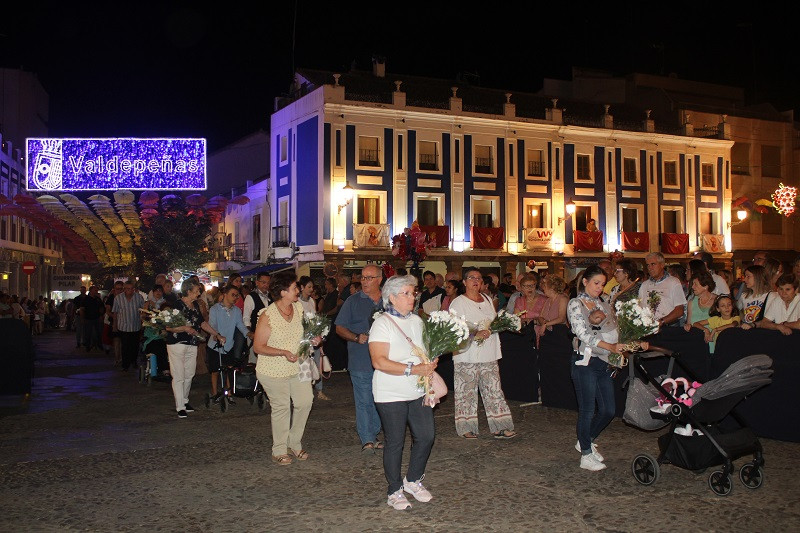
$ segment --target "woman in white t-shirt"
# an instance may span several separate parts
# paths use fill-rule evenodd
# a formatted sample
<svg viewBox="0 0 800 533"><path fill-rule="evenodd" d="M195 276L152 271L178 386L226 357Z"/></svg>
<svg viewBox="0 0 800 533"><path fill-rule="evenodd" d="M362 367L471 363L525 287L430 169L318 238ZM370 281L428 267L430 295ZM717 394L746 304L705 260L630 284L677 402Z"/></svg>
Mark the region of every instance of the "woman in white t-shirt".
<svg viewBox="0 0 800 533"><path fill-rule="evenodd" d="M384 472L389 485L387 504L398 511L411 506L403 492L408 492L421 502L431 501L431 494L422 484L426 466L433 444L435 436L433 408L423 405L423 392L418 386L419 376L431 376L437 365L436 361L425 364L414 352L423 346L422 334L423 324L422 319L414 313L417 281L413 275L389 277L382 290L384 312L374 322L369 332L369 349L372 364L375 370L373 374L373 398L382 423L385 440L383 455ZM407 425L411 429L412 443L407 475L401 479L402 458Z"/></svg>
<svg viewBox="0 0 800 533"><path fill-rule="evenodd" d="M763 314L770 290L771 285L763 266L759 265L751 265L745 269L744 280L744 284L745 288L742 290L737 303L742 317L742 323L741 327L744 329L750 329L755 322L763 319Z"/></svg>

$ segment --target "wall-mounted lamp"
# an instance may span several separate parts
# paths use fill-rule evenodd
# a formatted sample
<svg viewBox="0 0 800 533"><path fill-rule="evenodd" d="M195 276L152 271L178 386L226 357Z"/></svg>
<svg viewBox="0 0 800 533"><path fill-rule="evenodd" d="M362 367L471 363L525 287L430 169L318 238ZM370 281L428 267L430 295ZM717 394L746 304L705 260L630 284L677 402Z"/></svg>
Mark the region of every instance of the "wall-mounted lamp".
<svg viewBox="0 0 800 533"><path fill-rule="evenodd" d="M345 115L344 114L340 114L339 117L343 119L344 119Z"/></svg>
<svg viewBox="0 0 800 533"><path fill-rule="evenodd" d="M748 211L744 209L740 209L736 211L737 221L731 221L727 223L727 227L730 228L735 225L737 225L743 222L747 219L748 215Z"/></svg>
<svg viewBox="0 0 800 533"><path fill-rule="evenodd" d="M561 225L565 221L572 217L576 210L576 205L570 201L565 205L566 217L558 217L558 224Z"/></svg>
<svg viewBox="0 0 800 533"><path fill-rule="evenodd" d="M354 193L354 189L349 185L349 181L346 181L346 185L342 189L340 193L340 202L338 206L337 214L341 213L342 209L346 208L351 202L353 198Z"/></svg>

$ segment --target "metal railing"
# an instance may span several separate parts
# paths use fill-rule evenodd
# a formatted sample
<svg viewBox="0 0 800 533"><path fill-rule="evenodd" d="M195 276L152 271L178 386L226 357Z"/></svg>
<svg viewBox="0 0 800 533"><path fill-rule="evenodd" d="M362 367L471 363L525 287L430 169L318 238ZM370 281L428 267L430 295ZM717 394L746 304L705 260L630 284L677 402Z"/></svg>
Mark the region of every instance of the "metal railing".
<svg viewBox="0 0 800 533"><path fill-rule="evenodd" d="M290 246L291 238L290 225L282 225L280 226L276 226L272 228L272 247L286 247Z"/></svg>
<svg viewBox="0 0 800 533"><path fill-rule="evenodd" d="M419 156L419 166L420 170L438 170L437 164L438 158L436 154L422 154L422 152Z"/></svg>
<svg viewBox="0 0 800 533"><path fill-rule="evenodd" d="M379 151L370 149L359 149L359 165L364 166L380 166L379 161Z"/></svg>
<svg viewBox="0 0 800 533"><path fill-rule="evenodd" d="M492 172L492 158L487 158L475 157L475 173L481 173L488 174Z"/></svg>
<svg viewBox="0 0 800 533"><path fill-rule="evenodd" d="M544 161L529 161L528 165L527 176L544 176Z"/></svg>

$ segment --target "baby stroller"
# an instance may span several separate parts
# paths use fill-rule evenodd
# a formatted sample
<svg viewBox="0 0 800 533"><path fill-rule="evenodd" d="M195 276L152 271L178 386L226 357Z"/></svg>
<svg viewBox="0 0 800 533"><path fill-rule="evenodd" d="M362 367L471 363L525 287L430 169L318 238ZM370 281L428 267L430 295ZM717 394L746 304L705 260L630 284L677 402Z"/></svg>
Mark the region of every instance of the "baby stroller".
<svg viewBox="0 0 800 533"><path fill-rule="evenodd" d="M256 376L255 364L248 363L250 344L237 328L234 335L234 345L229 352L225 352L222 345L217 341L214 349L219 355L220 381L219 388L220 392L213 397L209 392L205 397L205 408L210 408L212 403L218 404L222 413L226 412L229 406L236 404L235 398L246 398L252 406L255 402L262 411L266 404L266 395Z"/></svg>
<svg viewBox="0 0 800 533"><path fill-rule="evenodd" d="M646 453L637 454L632 461L632 474L639 483L646 486L654 484L660 478L660 464L671 464L698 474L704 473L706 469L722 465L720 469L714 469L708 477L709 488L718 496L730 495L732 488L733 460L752 454L753 460L740 467L739 478L747 489L758 489L764 481L762 447L756 435L733 410L745 397L771 381L771 358L762 354L746 357L730 365L722 375L701 385L683 378L670 379L676 355L664 350L631 355L630 361L632 381L629 386L624 419L637 427L650 430L669 425L669 430L658 438L659 454L657 459ZM642 364L645 359L670 356L667 375L657 379L650 374ZM641 383L634 374L635 368L650 383Z"/></svg>

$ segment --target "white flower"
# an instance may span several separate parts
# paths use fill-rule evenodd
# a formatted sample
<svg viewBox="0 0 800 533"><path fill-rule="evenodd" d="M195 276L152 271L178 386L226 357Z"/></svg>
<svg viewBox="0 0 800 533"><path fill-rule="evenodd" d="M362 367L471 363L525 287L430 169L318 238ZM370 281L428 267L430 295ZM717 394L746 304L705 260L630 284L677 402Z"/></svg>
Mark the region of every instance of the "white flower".
<svg viewBox="0 0 800 533"><path fill-rule="evenodd" d="M152 318L151 321L151 323L155 324L157 323L157 319L156 318Z"/></svg>
<svg viewBox="0 0 800 533"><path fill-rule="evenodd" d="M181 312L177 309L173 309L172 313L173 315L177 315Z"/></svg>

